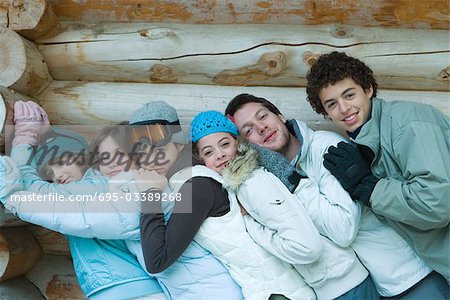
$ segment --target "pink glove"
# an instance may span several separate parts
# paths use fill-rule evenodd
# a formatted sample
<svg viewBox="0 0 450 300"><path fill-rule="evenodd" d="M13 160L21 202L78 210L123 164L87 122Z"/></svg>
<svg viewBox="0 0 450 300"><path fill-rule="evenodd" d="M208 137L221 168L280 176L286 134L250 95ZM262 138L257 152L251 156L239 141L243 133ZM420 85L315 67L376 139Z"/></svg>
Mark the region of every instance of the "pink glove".
<svg viewBox="0 0 450 300"><path fill-rule="evenodd" d="M34 102L30 101L26 102L20 101L16 101L14 107L15 135L12 144L14 146L20 144L37 145L40 137L42 133L49 129L50 124L46 113L39 105Z"/></svg>

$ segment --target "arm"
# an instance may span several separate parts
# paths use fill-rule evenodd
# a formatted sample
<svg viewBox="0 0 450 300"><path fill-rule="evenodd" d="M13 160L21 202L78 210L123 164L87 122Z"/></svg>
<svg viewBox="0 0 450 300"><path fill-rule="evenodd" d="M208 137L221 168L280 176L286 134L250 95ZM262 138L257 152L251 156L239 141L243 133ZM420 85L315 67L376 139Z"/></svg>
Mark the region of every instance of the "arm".
<svg viewBox="0 0 450 300"><path fill-rule="evenodd" d="M295 192L296 196L304 206L313 222L321 234L327 237L341 247L347 247L352 243L358 232L361 213L361 207L351 199L347 192L343 189L337 180L330 174L324 176L320 184L311 179L302 179Z"/></svg>
<svg viewBox="0 0 450 300"><path fill-rule="evenodd" d="M450 177L448 141L449 137L444 135L442 128L434 124L426 122L411 122L402 130L398 130L393 139L393 148L396 161L401 172L398 178L386 177L379 180L371 196L371 200L373 211L378 214L423 230L445 227L449 225L450 205Z"/></svg>
<svg viewBox="0 0 450 300"><path fill-rule="evenodd" d="M314 138L314 147L312 147L311 157L307 171L309 179L301 181L295 192L307 210L315 225L321 234L327 237L337 244L342 247L347 247L352 243L358 232L361 214L361 208L359 204L353 201L351 197L338 181L323 165L323 156L330 145L335 145L344 140L341 136L330 132L316 131Z"/></svg>
<svg viewBox="0 0 450 300"><path fill-rule="evenodd" d="M23 191L23 186L21 181L19 169L13 160L7 157L0 157L0 169L4 175L4 179L0 183L0 199L6 208L23 220L33 223L64 234L73 235L90 238L94 237L104 239L135 239L139 238L139 216L137 212L133 214L122 214L122 212L117 206L117 202L109 201L105 201L100 203L95 201L70 201L67 196L60 198L58 194L51 195L47 194L38 194L33 192ZM48 196L54 196L52 199Z"/></svg>
<svg viewBox="0 0 450 300"><path fill-rule="evenodd" d="M143 203L143 212L141 216L141 241L143 253L147 270L151 273L158 273L163 271L176 261L193 240L195 235L205 219L210 215L213 208L215 194L217 193L213 187L211 179L197 177L192 179L192 184L196 189L190 187L191 182L186 182L180 190L181 196L181 201L188 201L192 198L192 213L177 213L177 205L180 203L175 203L174 212L167 223L164 222L164 214L162 213L160 203L156 203L160 206L155 211L154 202L147 203L152 205L150 213L144 206L147 202Z"/></svg>
<svg viewBox="0 0 450 300"><path fill-rule="evenodd" d="M274 175L258 168L252 175L240 188L238 194L239 201L254 219L247 215L244 218L245 224L249 233L254 240L264 248L277 257L291 264L306 264L314 262L321 256L322 250L322 245L319 234L313 224L302 205L282 184Z"/></svg>
<svg viewBox="0 0 450 300"><path fill-rule="evenodd" d="M123 213L115 209L112 202L101 203L102 207L92 207L92 205L99 205L92 202L71 201L66 197L57 201L30 201L27 199L45 199L45 195L37 194L32 192L20 191L10 195L4 203L5 207L21 219L27 222L32 223L63 234L87 238L112 239L139 239L139 213ZM108 211L104 210L107 205Z"/></svg>

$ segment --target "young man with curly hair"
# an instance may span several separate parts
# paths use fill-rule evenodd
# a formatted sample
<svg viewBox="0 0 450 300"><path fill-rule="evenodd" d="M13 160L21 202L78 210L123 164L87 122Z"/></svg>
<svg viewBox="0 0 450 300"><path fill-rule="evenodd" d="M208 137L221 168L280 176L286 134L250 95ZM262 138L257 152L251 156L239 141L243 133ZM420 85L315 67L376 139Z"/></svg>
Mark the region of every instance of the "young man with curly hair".
<svg viewBox="0 0 450 300"><path fill-rule="evenodd" d="M387 102L376 97L378 86L371 69L358 59L348 56L344 53L333 52L321 56L308 73L307 96L309 102L315 111L329 118L338 126L347 132L354 144L340 143L335 147L331 147L324 156L324 165L338 180L355 201L361 202L384 220L406 240L431 268L443 275L448 281L450 277L449 255L450 181L450 119L434 107L425 104L402 101Z"/></svg>

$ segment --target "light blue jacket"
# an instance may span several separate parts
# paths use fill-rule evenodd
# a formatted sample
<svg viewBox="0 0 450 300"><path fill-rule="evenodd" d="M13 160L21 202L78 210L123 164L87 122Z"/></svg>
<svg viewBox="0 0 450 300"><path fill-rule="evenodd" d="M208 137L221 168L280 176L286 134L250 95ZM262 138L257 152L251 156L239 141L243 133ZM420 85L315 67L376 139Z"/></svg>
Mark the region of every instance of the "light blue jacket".
<svg viewBox="0 0 450 300"><path fill-rule="evenodd" d="M69 229L64 234L70 233L88 237L89 238L68 236L75 270L81 288L86 295L95 298L95 295L108 291L120 298L132 298L163 292L155 278L148 275L135 258L127 249L124 241L116 240L102 240L92 238L88 235L98 236L102 234L108 234L108 238L123 239L122 231L115 231L114 226L111 232L106 231L85 219L78 229L65 227L62 229ZM10 160L1 157L0 164L2 172L7 172L11 174L4 178L9 180L4 186L0 188L2 202L6 201L8 196L15 191L26 189L40 194L55 193L66 196L77 194L87 195L96 193L103 193L108 191L107 178L91 169L86 172L82 180L65 185L48 183L40 178L33 164L27 165L28 158L32 150L26 145L20 145L13 148L11 155L16 162L20 170L19 179L14 178ZM111 214L99 213L95 217L111 218ZM51 222L47 224L39 224L54 230L55 224ZM133 231L134 238L138 238L138 231ZM29 214L29 218L36 218L37 214ZM78 214L72 214L74 218ZM127 236L127 238L133 238L133 236Z"/></svg>

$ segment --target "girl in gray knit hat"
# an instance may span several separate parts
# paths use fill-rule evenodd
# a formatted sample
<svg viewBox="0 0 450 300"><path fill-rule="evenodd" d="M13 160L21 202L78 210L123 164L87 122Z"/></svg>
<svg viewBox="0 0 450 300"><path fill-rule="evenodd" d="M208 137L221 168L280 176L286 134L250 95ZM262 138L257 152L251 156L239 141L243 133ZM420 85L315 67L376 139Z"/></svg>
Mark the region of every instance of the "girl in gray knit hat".
<svg viewBox="0 0 450 300"><path fill-rule="evenodd" d="M241 289L233 280L225 267L208 251L191 239L198 228L182 225L188 224L190 219L199 219L208 209L204 204L197 202L198 198L191 194L198 192L194 190L190 182L192 162L192 152L187 139L180 126L177 112L173 107L162 101L149 102L131 115L130 122L131 130L130 137L133 147L137 147L140 157L140 172L146 179L160 181L161 176L167 178L168 184L164 189L151 189L147 191L142 202L141 229L142 249L147 270L154 275L173 299L243 299ZM204 196L209 194L203 190Z"/></svg>

